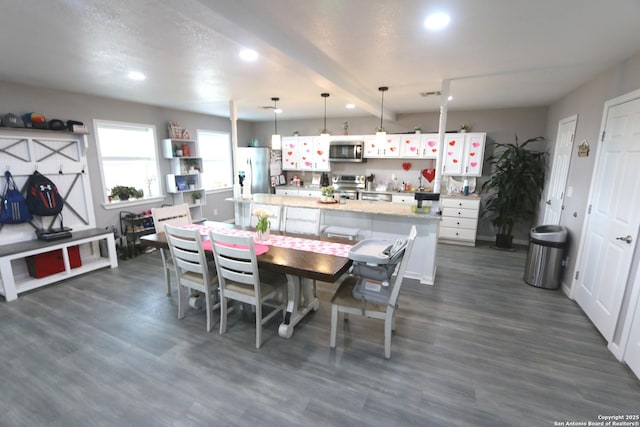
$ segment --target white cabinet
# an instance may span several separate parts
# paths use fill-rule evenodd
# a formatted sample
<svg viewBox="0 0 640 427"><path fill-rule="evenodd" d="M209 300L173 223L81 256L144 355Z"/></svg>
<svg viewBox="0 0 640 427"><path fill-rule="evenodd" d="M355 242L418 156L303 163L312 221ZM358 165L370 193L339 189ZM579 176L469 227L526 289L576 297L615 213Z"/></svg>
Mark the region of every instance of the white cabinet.
<svg viewBox="0 0 640 427"><path fill-rule="evenodd" d="M303 136L293 137L282 137L282 160L283 170L297 170L304 171L308 170L319 171L330 171L329 156L329 140L316 136Z"/></svg>
<svg viewBox="0 0 640 427"><path fill-rule="evenodd" d="M198 148L197 141L189 140L163 139L163 157L170 161L170 165L171 173L166 176L166 191L172 195L174 204L180 204L187 203L190 208L192 218L195 220L202 218L202 205L206 204L205 191L202 183L201 174L203 167L202 159L198 155Z"/></svg>
<svg viewBox="0 0 640 427"><path fill-rule="evenodd" d="M444 243L456 244L470 246L475 246L480 200L479 198L461 198L441 197L440 204L442 215L439 231L439 240Z"/></svg>
<svg viewBox="0 0 640 427"><path fill-rule="evenodd" d="M401 135L392 135L386 134L384 139L379 141L376 135L368 135L364 137L365 145L365 150L364 157L369 158L396 158L400 157L400 147Z"/></svg>
<svg viewBox="0 0 640 427"><path fill-rule="evenodd" d="M486 133L453 133L451 134L446 134L443 157L443 165L442 174L449 176L482 176L482 170Z"/></svg>
<svg viewBox="0 0 640 427"><path fill-rule="evenodd" d="M406 194L392 194L392 202L395 203L400 203L407 204L411 205L416 204L415 198L415 194L413 193L408 193Z"/></svg>
<svg viewBox="0 0 640 427"><path fill-rule="evenodd" d="M400 157L405 158L414 158L433 159L437 158L438 148L438 134L431 133L429 134L410 134L400 135Z"/></svg>

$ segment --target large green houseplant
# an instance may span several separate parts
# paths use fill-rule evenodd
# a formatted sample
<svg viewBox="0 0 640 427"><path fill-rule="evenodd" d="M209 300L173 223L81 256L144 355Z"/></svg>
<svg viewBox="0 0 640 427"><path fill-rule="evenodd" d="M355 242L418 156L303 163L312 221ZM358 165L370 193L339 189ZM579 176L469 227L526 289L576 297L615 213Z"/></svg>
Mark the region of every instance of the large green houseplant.
<svg viewBox="0 0 640 427"><path fill-rule="evenodd" d="M533 142L544 141L543 137L531 138L520 144L516 134L514 143L496 143L494 152L487 160L492 168L492 175L482 186L482 193L487 194L482 215L483 219L491 222L496 229L496 248L512 248L513 229L516 224L530 220L535 217L544 185L548 153L526 149L528 145Z"/></svg>

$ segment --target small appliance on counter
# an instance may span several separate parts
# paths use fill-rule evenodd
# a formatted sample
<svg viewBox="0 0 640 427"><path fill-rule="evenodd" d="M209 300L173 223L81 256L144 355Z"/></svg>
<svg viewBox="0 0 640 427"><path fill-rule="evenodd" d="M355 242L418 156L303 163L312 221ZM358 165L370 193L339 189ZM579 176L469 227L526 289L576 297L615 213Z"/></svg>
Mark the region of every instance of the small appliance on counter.
<svg viewBox="0 0 640 427"><path fill-rule="evenodd" d="M320 186L323 187L327 187L331 185L330 182L329 175L325 172L323 172L320 179Z"/></svg>

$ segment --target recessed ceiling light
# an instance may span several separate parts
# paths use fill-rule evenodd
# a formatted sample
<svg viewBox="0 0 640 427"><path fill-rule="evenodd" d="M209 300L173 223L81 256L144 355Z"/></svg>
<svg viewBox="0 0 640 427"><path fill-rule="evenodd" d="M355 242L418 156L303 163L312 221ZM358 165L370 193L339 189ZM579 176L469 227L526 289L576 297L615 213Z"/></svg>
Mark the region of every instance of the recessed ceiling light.
<svg viewBox="0 0 640 427"><path fill-rule="evenodd" d="M424 26L429 30L439 30L445 28L449 24L450 20L450 16L444 13L435 13L430 15L426 18L424 22Z"/></svg>
<svg viewBox="0 0 640 427"><path fill-rule="evenodd" d="M284 111L280 108L275 108L274 111L274 113L279 114L283 112Z"/></svg>
<svg viewBox="0 0 640 427"><path fill-rule="evenodd" d="M449 96L448 98L448 102L449 101L453 100L453 96Z"/></svg>
<svg viewBox="0 0 640 427"><path fill-rule="evenodd" d="M349 104L346 104L346 108L349 109L354 109L355 107L355 105L351 103L347 103Z"/></svg>
<svg viewBox="0 0 640 427"><path fill-rule="evenodd" d="M244 49L240 51L240 58L246 61L251 62L252 62L258 59L258 54L255 50L249 49Z"/></svg>
<svg viewBox="0 0 640 427"><path fill-rule="evenodd" d="M133 80L141 81L146 79L146 77L143 73L136 71L131 71L130 73L129 71L128 77Z"/></svg>

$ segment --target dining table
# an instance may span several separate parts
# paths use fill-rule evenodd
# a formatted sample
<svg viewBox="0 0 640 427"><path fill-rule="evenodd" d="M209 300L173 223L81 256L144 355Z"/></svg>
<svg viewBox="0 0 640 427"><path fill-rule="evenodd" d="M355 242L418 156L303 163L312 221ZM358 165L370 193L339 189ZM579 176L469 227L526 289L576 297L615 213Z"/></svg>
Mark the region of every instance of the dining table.
<svg viewBox="0 0 640 427"><path fill-rule="evenodd" d="M185 228L198 229L203 237L203 246L208 257L213 258L209 235L210 229L224 233L254 237L255 246L260 247L257 257L259 267L268 270L285 274L287 278L287 305L285 317L278 329L278 334L284 338L290 338L293 334L295 326L311 311L317 311L320 303L315 291L314 281L335 283L350 270L352 262L347 255L355 242L339 238L330 238L319 236L294 234L281 231L270 231L268 240L258 240L257 234L253 228L240 226L225 222L205 221L201 223L181 226ZM141 244L159 249L169 249L164 232L158 232L140 237Z"/></svg>

